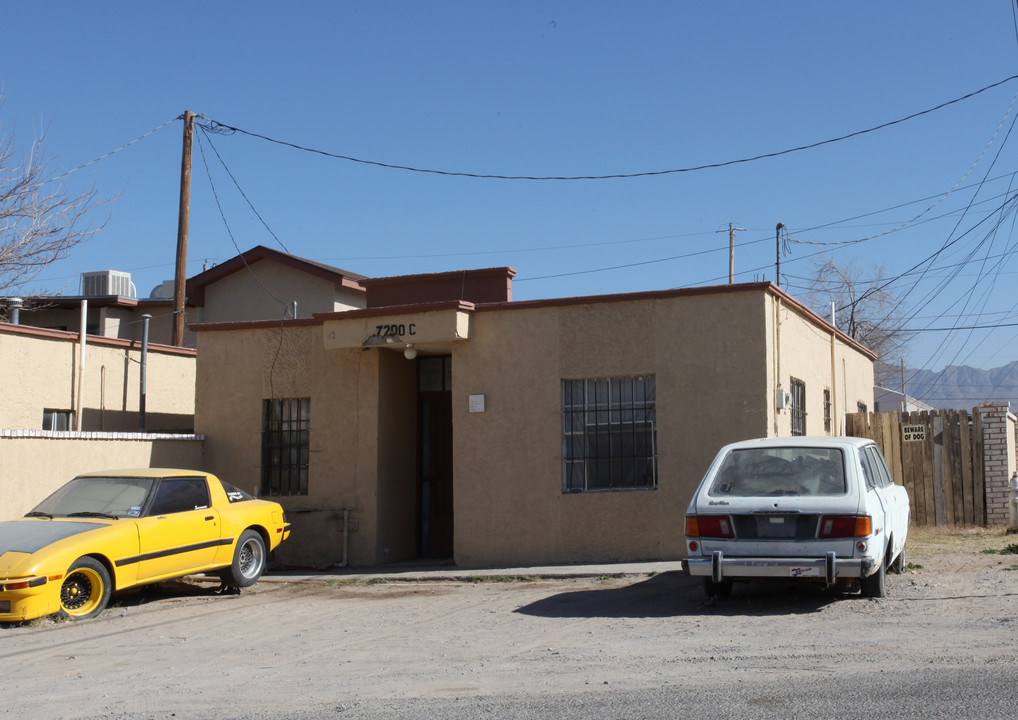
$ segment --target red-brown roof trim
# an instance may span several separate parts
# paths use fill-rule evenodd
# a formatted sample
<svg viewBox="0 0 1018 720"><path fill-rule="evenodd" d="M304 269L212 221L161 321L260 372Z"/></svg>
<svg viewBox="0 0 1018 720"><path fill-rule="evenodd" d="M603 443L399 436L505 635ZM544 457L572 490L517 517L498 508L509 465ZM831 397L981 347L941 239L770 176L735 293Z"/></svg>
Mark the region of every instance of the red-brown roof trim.
<svg viewBox="0 0 1018 720"><path fill-rule="evenodd" d="M477 312L500 310L519 310L549 307L665 299L676 297L686 297L759 291L763 291L781 299L785 303L793 307L827 332L834 332L839 339L875 360L877 356L869 349L833 325L788 294L779 287L768 281L761 282L637 292L633 293L582 296L501 303L478 304L476 308Z"/></svg>
<svg viewBox="0 0 1018 720"><path fill-rule="evenodd" d="M25 325L16 325L8 323L0 323L0 333L53 340L77 342L80 336L78 332L58 330ZM87 334L86 339L86 344L109 347L140 350L142 345L141 340L131 340ZM186 348L150 342L148 346L149 352L186 357L196 357L196 350L192 348Z"/></svg>
<svg viewBox="0 0 1018 720"><path fill-rule="evenodd" d="M625 302L753 292L765 292L781 300L826 332L833 332L838 339L875 360L877 355L795 299L773 283L761 282L648 291L629 293L486 303L472 303L464 301L449 301L359 309L314 314L312 318L300 320L195 324L188 327L195 331L218 331L316 325L333 320L400 315L452 309L474 312L508 311L621 302ZM495 272L504 272L505 268L495 268Z"/></svg>

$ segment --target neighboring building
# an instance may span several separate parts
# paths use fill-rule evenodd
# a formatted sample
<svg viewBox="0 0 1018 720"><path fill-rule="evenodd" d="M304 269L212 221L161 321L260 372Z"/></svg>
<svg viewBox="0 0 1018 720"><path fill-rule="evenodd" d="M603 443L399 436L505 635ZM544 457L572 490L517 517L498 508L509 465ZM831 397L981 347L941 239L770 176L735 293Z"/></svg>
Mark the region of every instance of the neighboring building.
<svg viewBox="0 0 1018 720"><path fill-rule="evenodd" d="M198 353L195 429L206 436L206 468L240 487L281 501L295 527L281 558L288 564L321 565L342 562L363 566L422 557L451 558L461 566L677 558L684 556L683 521L688 499L717 450L727 442L753 437L842 433L844 413L873 403L873 354L770 283L517 302L511 300L511 267L394 278L357 279L366 292L364 307L293 319L195 325Z"/></svg>
<svg viewBox="0 0 1018 720"><path fill-rule="evenodd" d="M363 276L260 246L246 252L190 278L185 286L188 303L195 311L188 310L188 323L213 323L271 319L275 320L309 318L314 314L360 308L365 306L365 290L359 283Z"/></svg>
<svg viewBox="0 0 1018 720"><path fill-rule="evenodd" d="M78 472L119 467L162 466L197 468L202 460L202 440L193 435L195 368L195 350L151 344L144 358L146 377L144 427L141 410L142 347L138 342L88 335L83 365L79 333L0 323L0 365L5 372L0 418L0 521L22 515Z"/></svg>
<svg viewBox="0 0 1018 720"><path fill-rule="evenodd" d="M900 391L891 390L877 385L874 390L874 412L887 412L902 411L906 412L927 411L935 411L936 408Z"/></svg>
<svg viewBox="0 0 1018 720"><path fill-rule="evenodd" d="M0 364L7 377L0 409L0 430L80 430L84 432L134 432L140 429L142 350L140 342L87 335L84 367L81 367L80 336L76 333L0 323ZM195 349L150 344L146 358L146 430L160 432L192 432L194 411Z"/></svg>
<svg viewBox="0 0 1018 720"><path fill-rule="evenodd" d="M79 333L81 329L83 302L85 306L85 331L89 335L133 341L141 341L143 334L143 315L150 315L149 341L165 344L171 343L173 326L173 299L154 298L140 299L130 296L108 295L56 295L51 296L35 296L17 299L7 298L0 302L5 306L5 319L20 325L59 331ZM13 312L12 301L21 302L17 313Z"/></svg>
<svg viewBox="0 0 1018 720"><path fill-rule="evenodd" d="M313 314L363 307L365 291L358 283L362 276L264 247L258 246L187 280L185 311L188 323L218 322L309 317ZM83 301L86 305L85 328L89 335L140 341L143 337L143 315L149 315L149 342L172 344L174 324L174 281L167 281L152 290L152 297L139 299L128 272L108 271L82 273L80 295L35 296L18 299L17 324L80 333ZM194 334L185 329L183 346L194 348ZM12 297L3 301L8 318L13 314Z"/></svg>

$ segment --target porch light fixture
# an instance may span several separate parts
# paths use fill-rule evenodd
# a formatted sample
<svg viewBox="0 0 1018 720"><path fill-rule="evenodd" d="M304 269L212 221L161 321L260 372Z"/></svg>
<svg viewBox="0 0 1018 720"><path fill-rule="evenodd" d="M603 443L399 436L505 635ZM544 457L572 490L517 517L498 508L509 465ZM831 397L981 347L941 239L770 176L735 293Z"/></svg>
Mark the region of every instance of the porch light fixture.
<svg viewBox="0 0 1018 720"><path fill-rule="evenodd" d="M362 346L367 347L386 346L398 344L402 344L403 342L402 338L398 335L372 335L363 341Z"/></svg>
<svg viewBox="0 0 1018 720"><path fill-rule="evenodd" d="M417 351L412 343L406 345L404 352L404 357L408 360L414 360L417 356Z"/></svg>

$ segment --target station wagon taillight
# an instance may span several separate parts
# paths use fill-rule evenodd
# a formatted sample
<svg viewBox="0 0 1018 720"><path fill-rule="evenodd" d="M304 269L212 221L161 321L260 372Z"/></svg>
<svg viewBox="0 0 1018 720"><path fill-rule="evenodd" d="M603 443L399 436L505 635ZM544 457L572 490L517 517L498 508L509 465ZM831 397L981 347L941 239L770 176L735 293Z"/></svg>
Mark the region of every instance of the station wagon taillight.
<svg viewBox="0 0 1018 720"><path fill-rule="evenodd" d="M686 535L690 537L729 538L734 538L731 519L728 515L691 515L686 517Z"/></svg>
<svg viewBox="0 0 1018 720"><path fill-rule="evenodd" d="M872 520L870 516L846 515L826 515L821 518L819 536L826 539L837 538L848 538L867 537L872 534Z"/></svg>

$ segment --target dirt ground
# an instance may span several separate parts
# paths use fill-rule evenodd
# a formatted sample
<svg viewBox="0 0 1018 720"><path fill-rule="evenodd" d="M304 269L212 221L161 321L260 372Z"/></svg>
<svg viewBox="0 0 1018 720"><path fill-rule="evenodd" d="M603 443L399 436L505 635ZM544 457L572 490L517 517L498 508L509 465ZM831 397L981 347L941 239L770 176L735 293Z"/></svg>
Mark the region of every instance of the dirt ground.
<svg viewBox="0 0 1018 720"><path fill-rule="evenodd" d="M707 602L699 580L673 574L552 580L498 580L451 582L346 582L320 578L299 582L269 576L239 596L216 596L208 585L180 581L122 596L98 619L75 623L46 619L0 627L0 661L4 670L0 717L92 718L269 717L310 710L345 717L361 703L426 698L534 697L543 693L634 691L691 682L716 683L823 676L863 668L877 672L1018 665L1018 537L991 530L912 530L906 575L888 575L889 597L880 600L824 592L786 583L737 585L730 599Z"/></svg>

